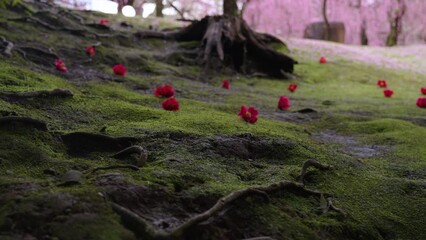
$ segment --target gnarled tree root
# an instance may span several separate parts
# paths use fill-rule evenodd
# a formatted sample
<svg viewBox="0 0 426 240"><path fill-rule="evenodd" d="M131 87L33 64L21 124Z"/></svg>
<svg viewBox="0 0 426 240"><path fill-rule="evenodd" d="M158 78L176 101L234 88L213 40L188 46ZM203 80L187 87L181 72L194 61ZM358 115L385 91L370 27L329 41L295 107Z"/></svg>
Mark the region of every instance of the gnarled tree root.
<svg viewBox="0 0 426 240"><path fill-rule="evenodd" d="M35 91L29 92L19 92L15 93L11 92L0 92L0 98L7 99L15 100L33 98L53 98L55 97L60 98L64 98L73 97L73 93L70 90L66 89L55 89L50 91L46 90Z"/></svg>
<svg viewBox="0 0 426 240"><path fill-rule="evenodd" d="M308 168L312 166L320 170L329 170L333 168L332 166L322 164L317 161L313 160L307 160L303 165L300 174L295 179L301 183L304 183L305 177L305 176L307 173Z"/></svg>
<svg viewBox="0 0 426 240"><path fill-rule="evenodd" d="M145 239L178 239L184 235L187 230L217 215L224 210L230 207L238 200L257 195L262 196L265 200L269 200L268 193L275 193L284 190L303 195L315 196L319 198L322 194L330 196L330 194L315 191L304 188L303 184L287 181L283 181L274 183L268 186L252 187L232 192L226 196L219 199L213 207L204 212L194 216L172 230L168 232L159 229L155 229L150 223L130 210L116 203L112 203L112 207L115 212L120 215L125 225L126 225L131 229L135 231Z"/></svg>
<svg viewBox="0 0 426 240"><path fill-rule="evenodd" d="M16 116L8 116L4 117L0 117L0 127L9 127L24 126L36 129L42 131L46 131L48 130L47 125L45 122L28 117Z"/></svg>
<svg viewBox="0 0 426 240"><path fill-rule="evenodd" d="M185 41L199 41L201 46L199 55L205 64L209 63L211 58L217 56L221 61L227 65L232 65L235 70L239 71L243 70L247 72L252 70L260 72L272 77L281 78L288 78L288 74L293 73L294 66L297 62L288 56L271 48L268 43L284 43L276 37L255 32L249 27L243 19L237 17L219 16L208 16L199 21L195 21L187 27L180 30L166 31L162 32L150 31L142 31L135 34L136 38L159 38L168 40Z"/></svg>

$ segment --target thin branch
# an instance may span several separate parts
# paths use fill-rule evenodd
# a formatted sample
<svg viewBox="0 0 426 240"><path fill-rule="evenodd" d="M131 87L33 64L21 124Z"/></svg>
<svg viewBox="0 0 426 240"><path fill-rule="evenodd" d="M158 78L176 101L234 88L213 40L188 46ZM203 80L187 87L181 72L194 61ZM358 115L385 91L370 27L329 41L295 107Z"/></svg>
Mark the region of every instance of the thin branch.
<svg viewBox="0 0 426 240"><path fill-rule="evenodd" d="M168 4L180 15L181 19L185 19L183 12L176 7L173 3L172 1L168 0Z"/></svg>

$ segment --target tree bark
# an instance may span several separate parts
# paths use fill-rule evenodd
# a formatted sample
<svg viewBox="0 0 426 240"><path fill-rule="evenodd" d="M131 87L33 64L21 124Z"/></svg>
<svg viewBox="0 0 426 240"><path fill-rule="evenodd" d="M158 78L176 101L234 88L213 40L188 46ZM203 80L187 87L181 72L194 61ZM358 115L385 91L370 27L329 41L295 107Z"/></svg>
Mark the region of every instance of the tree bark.
<svg viewBox="0 0 426 240"><path fill-rule="evenodd" d="M398 45L398 40L399 36L402 31L402 19L406 12L406 8L407 8L404 0L398 0L398 7L393 14L390 10L388 13L388 17L390 25L390 31L388 36L386 40L386 45L392 47L390 46L394 46Z"/></svg>
<svg viewBox="0 0 426 240"><path fill-rule="evenodd" d="M324 40L329 40L330 26L327 15L327 0L323 0L322 11L322 13L325 25Z"/></svg>
<svg viewBox="0 0 426 240"><path fill-rule="evenodd" d="M159 17L163 17L163 13L162 13L164 6L162 0L156 0L156 16Z"/></svg>
<svg viewBox="0 0 426 240"><path fill-rule="evenodd" d="M237 0L223 0L223 15L230 16L238 16L238 7L236 1Z"/></svg>

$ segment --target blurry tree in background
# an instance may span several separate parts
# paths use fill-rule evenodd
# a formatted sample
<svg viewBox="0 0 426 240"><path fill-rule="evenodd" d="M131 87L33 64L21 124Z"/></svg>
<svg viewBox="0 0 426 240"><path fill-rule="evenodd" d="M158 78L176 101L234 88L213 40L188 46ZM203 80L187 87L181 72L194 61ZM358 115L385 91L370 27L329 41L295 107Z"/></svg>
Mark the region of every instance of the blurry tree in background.
<svg viewBox="0 0 426 240"><path fill-rule="evenodd" d="M145 15L162 16L166 14L175 18L191 20L201 19L207 15L223 15L242 16L247 23L255 30L281 36L302 38L308 25L316 23L322 23L318 29L329 35L320 39L334 39L333 29L337 27L345 29L345 35L343 39L344 43L380 46L388 46L425 43L426 39L426 26L425 22L426 0L299 0L174 0L115 0L119 5L119 9L126 5L133 5L138 16L145 12ZM85 3L90 5L91 0L55 0L55 2L64 4L69 7L84 9L81 4ZM0 0L0 7L6 4L18 0Z"/></svg>
<svg viewBox="0 0 426 240"><path fill-rule="evenodd" d="M406 13L407 7L404 0L397 0L397 4L396 4L395 8L389 9L387 13L390 27L390 31L386 41L386 45L389 46L396 46L398 43L398 38L402 31L402 19Z"/></svg>

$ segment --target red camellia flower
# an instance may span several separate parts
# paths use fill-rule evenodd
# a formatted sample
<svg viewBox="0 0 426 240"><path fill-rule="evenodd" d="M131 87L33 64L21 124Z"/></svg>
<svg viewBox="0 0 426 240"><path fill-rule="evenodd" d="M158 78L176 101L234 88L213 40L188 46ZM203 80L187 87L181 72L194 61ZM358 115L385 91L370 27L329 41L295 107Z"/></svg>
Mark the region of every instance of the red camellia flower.
<svg viewBox="0 0 426 240"><path fill-rule="evenodd" d="M322 64L326 64L327 62L326 58L323 56L322 56L319 61L321 65Z"/></svg>
<svg viewBox="0 0 426 240"><path fill-rule="evenodd" d="M394 93L395 92L390 89L387 89L383 91L384 95L384 96L389 98L393 96Z"/></svg>
<svg viewBox="0 0 426 240"><path fill-rule="evenodd" d="M421 89L420 90L423 95L426 95L426 87L421 87Z"/></svg>
<svg viewBox="0 0 426 240"><path fill-rule="evenodd" d="M278 107L281 110L288 110L290 108L291 104L291 103L288 97L284 96L282 96L279 98Z"/></svg>
<svg viewBox="0 0 426 240"><path fill-rule="evenodd" d="M106 19L100 19L99 24L102 25L106 25L110 22Z"/></svg>
<svg viewBox="0 0 426 240"><path fill-rule="evenodd" d="M169 98L173 96L174 96L174 90L171 86L167 85L163 85L165 86L161 86L157 87L154 93L155 96L158 97L164 97Z"/></svg>
<svg viewBox="0 0 426 240"><path fill-rule="evenodd" d="M172 98L169 98L163 101L162 104L163 109L170 111L178 111L179 109L179 103L174 97L170 97Z"/></svg>
<svg viewBox="0 0 426 240"><path fill-rule="evenodd" d="M387 87L387 83L386 80L378 80L377 83L378 86L382 88L386 88Z"/></svg>
<svg viewBox="0 0 426 240"><path fill-rule="evenodd" d="M288 90L291 92L295 92L298 86L297 84L291 84L288 86Z"/></svg>
<svg viewBox="0 0 426 240"><path fill-rule="evenodd" d="M416 105L421 108L426 108L426 97L421 97L417 99Z"/></svg>
<svg viewBox="0 0 426 240"><path fill-rule="evenodd" d="M253 107L241 106L240 112L238 114L243 120L249 123L255 124L254 123L257 121L258 117L258 111Z"/></svg>
<svg viewBox="0 0 426 240"><path fill-rule="evenodd" d="M223 80L222 84L222 88L229 89L230 89L230 84L228 80Z"/></svg>
<svg viewBox="0 0 426 240"><path fill-rule="evenodd" d="M89 46L86 48L86 52L90 57L94 57L96 53L95 48L95 46Z"/></svg>
<svg viewBox="0 0 426 240"><path fill-rule="evenodd" d="M62 72L67 72L67 69L63 60L61 59L56 59L54 64L57 70L58 70Z"/></svg>
<svg viewBox="0 0 426 240"><path fill-rule="evenodd" d="M113 70L115 75L125 76L126 74L126 69L124 65L120 64L117 64L113 66Z"/></svg>

